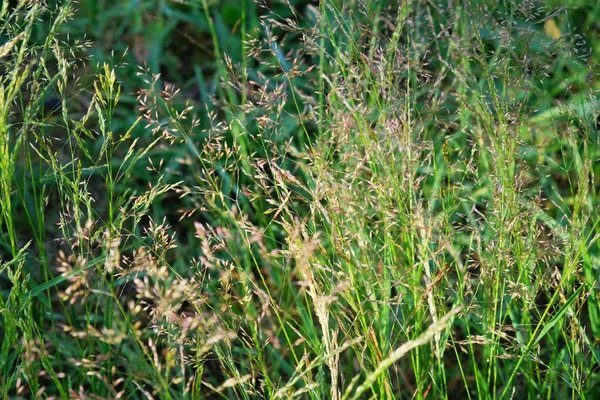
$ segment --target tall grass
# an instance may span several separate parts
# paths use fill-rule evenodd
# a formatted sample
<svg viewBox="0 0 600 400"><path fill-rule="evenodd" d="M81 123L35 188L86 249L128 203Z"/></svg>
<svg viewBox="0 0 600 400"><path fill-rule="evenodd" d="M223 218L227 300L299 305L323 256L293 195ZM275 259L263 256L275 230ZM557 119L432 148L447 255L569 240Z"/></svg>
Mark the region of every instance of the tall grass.
<svg viewBox="0 0 600 400"><path fill-rule="evenodd" d="M0 397L5 398L308 398L312 399L407 398L592 398L599 384L598 211L596 171L598 167L597 31L581 32L570 24L571 9L552 7L544 2L466 1L347 2L324 0L317 5L240 1L237 23L229 30L217 5L209 1L179 5L203 20L215 62L210 72L194 67L198 99L159 76L156 53L134 78L117 56L97 65L84 54L93 43L71 36L73 3L22 2L1 8L1 198ZM122 86L139 86L136 109ZM238 35L239 47L222 39ZM590 4L590 15L599 15L600 9ZM181 12L164 5L172 17ZM95 7L82 2L85 13Z"/></svg>

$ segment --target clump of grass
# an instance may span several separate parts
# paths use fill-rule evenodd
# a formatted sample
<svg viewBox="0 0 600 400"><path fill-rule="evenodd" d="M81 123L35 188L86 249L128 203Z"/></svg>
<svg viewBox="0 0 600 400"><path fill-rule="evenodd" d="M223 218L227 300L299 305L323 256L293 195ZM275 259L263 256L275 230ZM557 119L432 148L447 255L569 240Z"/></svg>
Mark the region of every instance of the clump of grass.
<svg viewBox="0 0 600 400"><path fill-rule="evenodd" d="M134 138L134 130L142 116L125 132L113 128L114 112L119 102L120 90L113 67L105 64L99 68L94 82L89 85L77 72L89 61L81 57L91 43L77 39L70 41L60 31L72 15L73 5L68 1L50 9L41 2L20 2L12 8L3 7L1 33L8 39L2 47L2 115L0 120L2 157L2 295L0 306L2 310L1 385L3 398L28 397L47 397L76 398L85 393L116 397L138 389L125 372L120 357L113 349L125 349L139 360L135 365L151 376L158 372L143 358L149 355L148 338L142 337L118 293L126 282L119 281L124 254L142 245L135 235L136 227L157 197L175 187L161 182L158 176L152 186L136 193L123 187L135 175L141 161L160 139Z"/></svg>
<svg viewBox="0 0 600 400"><path fill-rule="evenodd" d="M556 9L538 2L467 1L457 5L434 2L340 2L324 0L318 6L285 4L277 9L241 0L238 23L239 54L219 38L225 28L219 9L206 0L191 12L203 16L215 59L213 84L198 88L204 107L147 67L140 69L139 110L123 105L117 65L97 65L94 82L77 79L77 71L90 62L80 57L89 42L62 41L61 28L73 10L69 1L52 10L34 2L3 10L2 113L2 268L0 379L3 397L122 398L438 398L589 397L598 383L600 329L597 282L597 67L593 39L573 31L568 8ZM51 120L42 112L44 94L55 93L61 111ZM120 116L135 113L126 124Z"/></svg>

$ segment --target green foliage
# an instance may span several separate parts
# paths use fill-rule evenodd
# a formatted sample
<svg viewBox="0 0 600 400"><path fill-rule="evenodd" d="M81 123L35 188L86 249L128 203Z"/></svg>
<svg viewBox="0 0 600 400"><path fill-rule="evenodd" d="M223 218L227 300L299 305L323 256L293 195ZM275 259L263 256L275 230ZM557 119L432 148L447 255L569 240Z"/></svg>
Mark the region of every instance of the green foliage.
<svg viewBox="0 0 600 400"><path fill-rule="evenodd" d="M221 1L79 1L33 1L3 2L0 18L0 398L303 398L312 399L589 398L600 386L600 335L598 176L599 7L596 3L486 0L444 1Z"/></svg>

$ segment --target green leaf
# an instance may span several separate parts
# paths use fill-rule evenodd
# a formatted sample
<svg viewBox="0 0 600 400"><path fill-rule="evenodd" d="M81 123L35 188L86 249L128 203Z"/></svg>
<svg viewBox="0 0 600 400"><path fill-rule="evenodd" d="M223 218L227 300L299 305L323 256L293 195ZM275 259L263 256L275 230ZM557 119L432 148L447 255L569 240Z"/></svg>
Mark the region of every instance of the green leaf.
<svg viewBox="0 0 600 400"><path fill-rule="evenodd" d="M581 285L569 298L566 303L562 306L555 316L545 325L534 342L530 347L536 346L551 329L561 320L564 315L570 308L572 304L580 295L586 285Z"/></svg>

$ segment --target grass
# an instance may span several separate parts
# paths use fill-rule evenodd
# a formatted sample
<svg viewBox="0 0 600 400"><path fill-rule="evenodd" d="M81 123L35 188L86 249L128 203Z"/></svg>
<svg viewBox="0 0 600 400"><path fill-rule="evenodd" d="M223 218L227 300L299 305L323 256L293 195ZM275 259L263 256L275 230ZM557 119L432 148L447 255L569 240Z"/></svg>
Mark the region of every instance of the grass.
<svg viewBox="0 0 600 400"><path fill-rule="evenodd" d="M0 13L0 398L331 399L534 399L593 398L600 385L599 217L598 63L600 59L600 7L595 2L425 1L256 1L127 2L22 0L3 4Z"/></svg>

